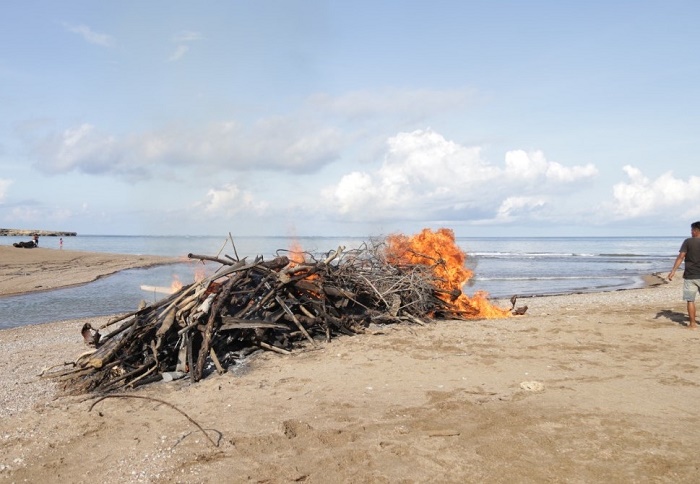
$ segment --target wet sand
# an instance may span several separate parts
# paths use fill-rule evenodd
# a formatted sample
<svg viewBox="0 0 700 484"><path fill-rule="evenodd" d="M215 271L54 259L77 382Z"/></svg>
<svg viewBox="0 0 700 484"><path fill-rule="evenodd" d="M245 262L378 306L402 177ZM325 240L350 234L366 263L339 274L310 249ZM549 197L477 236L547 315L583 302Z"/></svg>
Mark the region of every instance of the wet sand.
<svg viewBox="0 0 700 484"><path fill-rule="evenodd" d="M66 321L0 331L4 356L0 361L0 480L15 482L544 482L697 482L698 473L700 366L696 361L700 332L686 329L685 303L681 299L681 279L668 284L626 291L521 299L518 303L530 306L526 316L490 321L437 321L425 326L378 326L357 337L342 337L290 356L262 352L223 375L212 375L195 385L185 381L152 384L132 394L166 400L200 424L218 444L215 448L187 418L166 405L143 399L107 399L88 412L93 401L75 397L57 397L53 383L37 377L44 367L71 361L85 350L79 331L84 321ZM92 318L95 327L109 318Z"/></svg>

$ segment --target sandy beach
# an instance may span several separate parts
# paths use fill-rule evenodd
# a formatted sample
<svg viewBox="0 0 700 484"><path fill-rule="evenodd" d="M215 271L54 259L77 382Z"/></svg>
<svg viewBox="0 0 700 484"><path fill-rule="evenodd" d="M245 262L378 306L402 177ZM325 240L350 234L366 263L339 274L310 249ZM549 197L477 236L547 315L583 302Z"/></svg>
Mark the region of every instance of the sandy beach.
<svg viewBox="0 0 700 484"><path fill-rule="evenodd" d="M42 248L41 247L29 249L16 248L10 245L0 245L0 296L4 296L42 290L47 290L87 283L107 275L126 269L178 262L177 258L145 255L113 254Z"/></svg>
<svg viewBox="0 0 700 484"><path fill-rule="evenodd" d="M502 320L436 321L428 325L372 326L366 334L341 338L289 356L259 352L245 364L222 375L213 374L195 385L187 381L154 383L130 394L160 399L176 407L201 426L216 446L187 418L166 404L139 398L112 398L96 403L87 397L58 397L54 383L38 377L45 367L72 361L86 349L79 331L86 320L96 327L110 318L58 322L0 331L4 356L0 361L0 482L190 482L318 482L698 482L700 364L695 362L700 331L688 331L680 277L671 283L626 291L521 299L518 303L530 306L526 315ZM56 287L80 273L82 283L105 272L152 262L149 258L71 253L39 249L25 250L27 259L8 259L1 247L0 294Z"/></svg>

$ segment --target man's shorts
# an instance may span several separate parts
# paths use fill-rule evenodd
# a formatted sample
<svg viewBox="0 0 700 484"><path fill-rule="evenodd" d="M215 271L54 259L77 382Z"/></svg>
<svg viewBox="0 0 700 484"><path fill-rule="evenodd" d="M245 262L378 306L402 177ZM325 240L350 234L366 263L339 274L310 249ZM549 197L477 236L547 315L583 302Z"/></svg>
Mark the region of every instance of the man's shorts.
<svg viewBox="0 0 700 484"><path fill-rule="evenodd" d="M684 279L683 290L683 300L688 301L695 302L696 296L700 290L700 279Z"/></svg>

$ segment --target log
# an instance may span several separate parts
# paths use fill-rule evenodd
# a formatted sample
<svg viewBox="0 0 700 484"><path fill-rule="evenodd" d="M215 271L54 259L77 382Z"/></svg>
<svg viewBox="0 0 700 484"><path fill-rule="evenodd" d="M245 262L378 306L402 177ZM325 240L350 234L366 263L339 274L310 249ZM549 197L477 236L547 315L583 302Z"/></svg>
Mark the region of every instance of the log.
<svg viewBox="0 0 700 484"><path fill-rule="evenodd" d="M202 344L199 352L196 366L194 370L194 382L201 380L202 375L206 360L211 348L212 338L214 331L214 327L222 307L225 303L236 281L240 276L240 274L235 277L230 278L224 285L221 292L215 302L209 313L208 321L205 329L202 335Z"/></svg>

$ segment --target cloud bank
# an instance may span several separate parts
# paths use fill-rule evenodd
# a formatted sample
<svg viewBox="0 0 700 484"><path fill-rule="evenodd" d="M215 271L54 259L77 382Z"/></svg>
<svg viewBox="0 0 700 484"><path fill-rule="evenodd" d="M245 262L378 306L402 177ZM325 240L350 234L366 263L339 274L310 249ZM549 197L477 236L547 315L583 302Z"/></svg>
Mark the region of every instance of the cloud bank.
<svg viewBox="0 0 700 484"><path fill-rule="evenodd" d="M282 117L264 119L247 128L234 121L217 122L201 127L171 126L158 130L119 137L103 132L93 125L88 123L44 136L34 147L37 168L46 173L57 174L75 171L90 174L115 175L130 179L137 177L145 181L161 170L166 172L175 167L196 171L208 169L244 171L253 170L280 170L293 173L309 173L337 159L346 142L341 132L334 128Z"/></svg>
<svg viewBox="0 0 700 484"><path fill-rule="evenodd" d="M554 224L572 221L599 225L644 218L700 218L694 203L700 195L700 176L683 180L668 172L653 180L631 165L623 167L627 178L608 188L597 186L599 171L593 163L569 165L547 159L543 151L506 150L500 163L483 158L483 147L462 145L431 129L403 130L385 138L383 148L360 165L348 155L374 143L378 133L351 132L341 121L349 116L371 116L372 106L358 101L373 97L356 94L335 99L315 97L319 112L316 117L297 111L295 116L269 116L248 124L232 119L194 127L178 123L147 131L114 135L86 123L41 136L33 145L35 168L48 175L79 173L144 183L157 179L183 184L199 179L197 202L181 209L207 217L241 215L288 218L291 198L300 217L316 218L354 224L447 224L500 225ZM391 103L396 113L402 113L400 92ZM7 195L9 180L0 182L0 202ZM304 193L290 197L286 190L302 185ZM278 184L285 175L290 180L282 186ZM607 189L608 199L599 195ZM591 198L592 188L599 194Z"/></svg>
<svg viewBox="0 0 700 484"><path fill-rule="evenodd" d="M398 219L435 221L439 220L510 221L540 210L549 205L566 189L566 193L582 189L599 173L593 164L567 167L556 162L548 161L540 151L529 153L519 150L506 152L503 166L494 165L482 159L480 147L466 147L448 140L433 130L417 130L412 132L400 133L389 139L387 152L379 168L373 171L354 171L345 175L335 184L324 188L323 195L326 204L348 220L381 220Z"/></svg>

